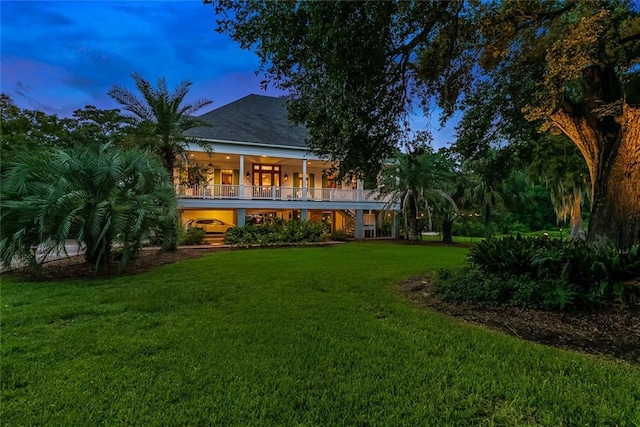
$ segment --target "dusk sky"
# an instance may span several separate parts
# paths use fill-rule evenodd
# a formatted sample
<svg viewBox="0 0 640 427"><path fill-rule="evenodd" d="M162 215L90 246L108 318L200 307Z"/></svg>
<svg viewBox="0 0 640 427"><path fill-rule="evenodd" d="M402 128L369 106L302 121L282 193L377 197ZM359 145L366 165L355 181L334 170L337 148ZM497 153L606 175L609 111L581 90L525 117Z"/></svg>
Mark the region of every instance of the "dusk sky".
<svg viewBox="0 0 640 427"><path fill-rule="evenodd" d="M118 104L105 94L116 84L133 88L131 73L135 71L154 83L158 77L165 76L171 87L184 80L193 82L188 100L206 98L215 101L209 108L216 108L252 93L277 96L283 93L271 88L264 92L258 83L265 78L254 75L259 65L256 54L242 50L226 36L215 32L215 15L212 5L203 5L200 0L166 1L2 1L0 5L1 27L1 91L11 96L18 106L68 117L75 109L90 105L105 109L117 108ZM438 134L434 145L440 146L452 139L451 127ZM429 126L416 115L413 119L416 129L426 126L432 131L437 131L437 123Z"/></svg>

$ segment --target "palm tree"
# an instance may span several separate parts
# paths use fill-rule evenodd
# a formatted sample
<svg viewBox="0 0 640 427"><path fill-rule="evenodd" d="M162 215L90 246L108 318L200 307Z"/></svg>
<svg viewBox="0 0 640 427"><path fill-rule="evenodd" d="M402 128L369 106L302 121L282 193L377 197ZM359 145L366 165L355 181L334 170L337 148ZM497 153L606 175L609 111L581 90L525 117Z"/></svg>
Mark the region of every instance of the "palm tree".
<svg viewBox="0 0 640 427"><path fill-rule="evenodd" d="M439 221L442 234L442 243L453 243L453 224L459 217L459 208L452 195L456 193L455 185L453 181L454 177L451 175L449 180L443 181L436 191L437 191L430 207L434 214L435 218Z"/></svg>
<svg viewBox="0 0 640 427"><path fill-rule="evenodd" d="M398 151L393 164L386 167L381 176L381 183L380 187L382 195L390 195L389 204L400 202L404 224L404 230L405 238L409 240L418 240L418 234L417 216L418 212L418 189L420 185L418 153L414 152L407 154Z"/></svg>
<svg viewBox="0 0 640 427"><path fill-rule="evenodd" d="M394 163L384 170L381 177L381 194L390 195L390 203L400 202L403 214L405 237L409 240L418 240L421 232L418 228L418 215L421 208L430 216L432 206L440 210L443 199L445 204L450 203L455 205L447 193L438 187L447 181L445 175L449 172L443 165L443 156L426 147L419 147L408 153L398 152Z"/></svg>
<svg viewBox="0 0 640 427"><path fill-rule="evenodd" d="M65 251L65 241L72 239L85 248L85 260L97 268L111 262L114 242L120 242L122 249L120 269L135 255L144 240L153 237L162 239L165 249L175 243L176 197L165 170L156 158L138 149L126 150L106 144L95 146L78 145L71 149L56 149L26 153L16 157L3 172L2 181L0 237L0 260L7 265L15 259L26 261L34 268L37 264L33 248L42 245L46 253Z"/></svg>
<svg viewBox="0 0 640 427"><path fill-rule="evenodd" d="M192 84L189 80L181 82L170 93L165 77L158 78L156 87L137 73L131 73L136 87L142 96L140 99L133 91L117 85L107 93L120 104L126 110L132 114L128 117L134 121L136 133L142 137L141 147L152 151L160 157L167 172L172 176L176 160L185 154L188 143L193 142L208 150L208 145L193 139L185 138L184 132L195 127L206 126L206 124L192 116L195 112L212 103L212 101L204 99L183 105L184 100Z"/></svg>
<svg viewBox="0 0 640 427"><path fill-rule="evenodd" d="M484 154L466 162L463 165L465 179L464 188L463 203L472 204L480 207L484 219L486 236L490 237L493 233L494 212L501 210L522 200L529 181L525 173L510 168L510 153L504 150L490 149Z"/></svg>

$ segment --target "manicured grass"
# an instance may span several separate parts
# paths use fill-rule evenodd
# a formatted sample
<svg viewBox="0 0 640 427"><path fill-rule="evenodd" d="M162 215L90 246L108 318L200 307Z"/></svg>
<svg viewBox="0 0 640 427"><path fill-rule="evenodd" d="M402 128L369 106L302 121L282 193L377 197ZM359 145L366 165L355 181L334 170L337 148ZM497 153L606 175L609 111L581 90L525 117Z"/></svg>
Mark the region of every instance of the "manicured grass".
<svg viewBox="0 0 640 427"><path fill-rule="evenodd" d="M559 231L561 230L544 230L540 231L537 231L519 234L524 237L540 237L544 235L548 236L550 238L560 238L567 239L569 235L567 230ZM454 243L474 244L485 239L484 237L453 236ZM422 235L422 241L429 241L438 242L442 239L441 235ZM500 234L493 236L497 238L513 235L514 236L518 234Z"/></svg>
<svg viewBox="0 0 640 427"><path fill-rule="evenodd" d="M457 243L468 244L473 244L485 239L483 237L479 237L457 236L453 236L453 242L457 244ZM442 236L438 234L436 235L423 235L421 240L428 242L442 242Z"/></svg>
<svg viewBox="0 0 640 427"><path fill-rule="evenodd" d="M136 277L62 283L21 283L2 277L2 401L0 417L3 425L399 425L638 425L640 421L640 367L607 359L580 355L524 342L414 307L394 293L392 283L429 269L459 266L467 250L463 248L377 243L350 243L330 247L228 251L165 267Z"/></svg>

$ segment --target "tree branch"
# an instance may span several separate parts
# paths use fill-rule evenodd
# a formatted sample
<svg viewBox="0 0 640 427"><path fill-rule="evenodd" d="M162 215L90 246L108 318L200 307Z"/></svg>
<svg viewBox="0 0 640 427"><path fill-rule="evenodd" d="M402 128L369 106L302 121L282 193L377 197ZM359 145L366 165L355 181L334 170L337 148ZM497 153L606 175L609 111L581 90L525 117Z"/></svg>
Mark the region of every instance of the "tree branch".
<svg viewBox="0 0 640 427"><path fill-rule="evenodd" d="M640 33L636 33L636 34L631 35L620 39L619 42L620 44L624 44L632 41L639 40L640 40Z"/></svg>
<svg viewBox="0 0 640 427"><path fill-rule="evenodd" d="M587 122L586 117L578 117L561 109L551 114L550 118L553 124L563 133L572 140L579 150L584 158L589 170L592 185L591 200L593 200L593 193L595 184L597 181L598 169L598 165L600 154L600 148L598 144L598 139L593 128Z"/></svg>

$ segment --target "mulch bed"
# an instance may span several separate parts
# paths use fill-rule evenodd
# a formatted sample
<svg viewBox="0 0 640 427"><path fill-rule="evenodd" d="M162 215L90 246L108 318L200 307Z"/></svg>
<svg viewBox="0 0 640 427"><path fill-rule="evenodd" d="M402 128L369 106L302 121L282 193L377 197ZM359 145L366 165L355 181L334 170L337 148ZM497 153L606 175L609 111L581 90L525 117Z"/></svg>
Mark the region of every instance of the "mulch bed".
<svg viewBox="0 0 640 427"><path fill-rule="evenodd" d="M66 279L87 279L99 277L121 275L133 275L148 271L163 265L175 263L184 260L201 257L210 253L220 251L225 249L209 246L193 248L181 248L173 252L161 252L155 248L141 250L135 258L130 261L122 272L118 272L118 265L116 261L109 265L106 271L101 267L97 275L95 268L85 262L84 256L80 255L48 262L42 265L41 274L38 278L32 278L27 270L18 270L8 273L27 280L41 280L46 281L53 280L62 281Z"/></svg>
<svg viewBox="0 0 640 427"><path fill-rule="evenodd" d="M554 312L508 307L476 306L469 304L455 304L442 301L437 298L432 287L432 273L412 278L396 285L400 294L421 307L438 311L455 317L463 321L498 330L518 338L566 349L594 354L608 355L640 365L640 307L629 308L614 307L592 312ZM175 252L163 253L153 249L141 251L137 257L129 263L121 274L131 275L150 270L163 265L203 256L210 253L229 249L213 247L202 247L198 248L181 248ZM82 255L46 263L43 267L42 280L88 279L96 277L95 269L85 263ZM110 266L106 275L117 275L117 263ZM18 270L9 274L27 278L27 272Z"/></svg>
<svg viewBox="0 0 640 427"><path fill-rule="evenodd" d="M591 312L553 312L531 309L508 307L480 306L444 302L436 297L432 284L432 273L412 278L396 285L402 295L421 307L432 309L457 318L463 321L484 326L526 340L565 349L593 354L608 355L640 365L640 307L613 307Z"/></svg>

